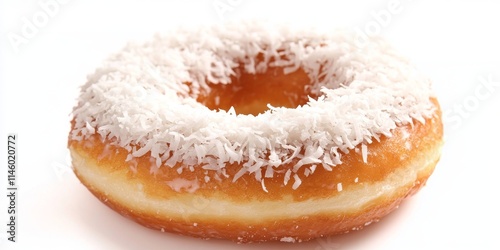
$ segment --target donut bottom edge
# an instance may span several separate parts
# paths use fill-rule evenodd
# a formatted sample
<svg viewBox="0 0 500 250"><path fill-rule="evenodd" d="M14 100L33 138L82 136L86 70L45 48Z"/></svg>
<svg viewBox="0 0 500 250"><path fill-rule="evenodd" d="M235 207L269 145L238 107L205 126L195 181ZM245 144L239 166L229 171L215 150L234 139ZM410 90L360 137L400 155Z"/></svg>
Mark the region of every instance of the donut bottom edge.
<svg viewBox="0 0 500 250"><path fill-rule="evenodd" d="M432 173L441 155L441 142L421 153L404 167L398 169L384 180L374 183L370 183L357 190L346 189L339 195L319 200L312 198L306 201L279 200L264 204L240 203L229 200L216 200L212 197L199 196L192 194L181 195L162 201L149 198L142 192L140 185L131 185L130 178L120 172L104 171L96 162L83 152L70 147L73 160L73 169L79 180L103 203L123 216L131 219L144 226L157 230L208 239L225 239L243 243L274 241L297 242L356 231L380 219L398 207L404 199L418 192Z"/></svg>

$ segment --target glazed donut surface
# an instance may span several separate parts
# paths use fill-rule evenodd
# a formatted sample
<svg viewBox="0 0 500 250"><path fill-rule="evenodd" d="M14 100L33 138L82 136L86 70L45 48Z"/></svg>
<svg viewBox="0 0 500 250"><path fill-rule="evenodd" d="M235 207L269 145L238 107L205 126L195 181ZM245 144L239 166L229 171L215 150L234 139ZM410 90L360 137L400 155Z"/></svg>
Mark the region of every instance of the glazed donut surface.
<svg viewBox="0 0 500 250"><path fill-rule="evenodd" d="M441 112L437 100L431 93L430 81L381 40L375 40L363 47L356 46L354 35L344 32L324 33L250 24L206 28L194 31L180 30L144 44L130 44L119 53L112 56L88 78L74 111L69 143L75 173L84 185L104 203L120 213L154 229L206 238L220 238L243 242L279 240L293 242L357 230L379 219L397 207L404 198L416 192L427 180L439 159L442 142Z"/></svg>

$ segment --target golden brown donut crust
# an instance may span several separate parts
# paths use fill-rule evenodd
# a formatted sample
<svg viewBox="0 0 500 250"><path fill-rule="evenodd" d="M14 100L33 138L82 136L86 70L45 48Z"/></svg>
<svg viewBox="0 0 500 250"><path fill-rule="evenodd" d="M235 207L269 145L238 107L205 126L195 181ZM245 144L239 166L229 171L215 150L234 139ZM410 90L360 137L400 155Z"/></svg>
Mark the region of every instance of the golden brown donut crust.
<svg viewBox="0 0 500 250"><path fill-rule="evenodd" d="M298 173L303 183L295 190L292 187L293 180L284 187L284 172L275 172L273 179L265 179L264 185L268 192L263 189L263 184L255 180L255 176L246 174L234 182L232 177L241 168L236 164L225 165L228 176L217 181L213 171L207 171L199 168L179 174L176 167L161 167L151 172L151 161L149 153L131 162L126 162L127 150L111 145L97 134L83 141L69 140L69 147L72 154L74 171L82 183L98 198L105 204L121 214L134 220L145 226L159 230L184 234L204 238L220 238L243 242L249 242L288 239L300 241L357 230L370 223L378 220L396 208L402 200L418 191L425 183L439 160L443 134L440 108L436 98L431 98L436 111L434 116L425 120L425 125L419 122L398 127L393 131L393 137L384 137L368 145L368 162L364 163L360 151L352 150L341 157L342 163L334 167L332 171L328 171L319 166L313 174L305 178L303 170ZM359 205L349 205L330 211L321 207L337 197L344 200L355 190L376 197ZM181 213L170 213L148 204L137 204L134 194L150 200L166 202L180 201L193 209L180 208ZM270 201L270 210L276 210L281 203L281 211L254 211L252 215L243 213L238 216L233 210L214 212L220 200L226 202L234 208L244 208L255 204L261 208ZM177 178L188 180L197 180L199 186L191 194L188 189L174 190L167 183ZM125 196L131 197L128 201L117 192L119 184L124 187L141 186ZM294 212L292 208L300 207L302 203L311 207L311 214L305 209ZM109 180L114 186L109 190L103 180ZM295 161L278 169L286 170L292 167ZM387 185L394 186L391 192L383 193ZM408 174L415 174L414 178L404 177ZM203 181L208 174L210 181ZM337 183L341 183L341 191Z"/></svg>

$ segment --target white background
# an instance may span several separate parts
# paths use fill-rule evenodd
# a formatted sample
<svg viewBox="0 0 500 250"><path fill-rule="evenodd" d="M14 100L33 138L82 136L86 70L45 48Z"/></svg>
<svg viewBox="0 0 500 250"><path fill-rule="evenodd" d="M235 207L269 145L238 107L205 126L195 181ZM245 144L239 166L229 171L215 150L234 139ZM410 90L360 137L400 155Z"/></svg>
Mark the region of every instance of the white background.
<svg viewBox="0 0 500 250"><path fill-rule="evenodd" d="M0 201L0 249L322 249L500 249L497 227L500 223L498 168L500 105L500 47L499 29L500 3L493 1L412 1L408 0L346 1L275 1L235 0L182 1L88 1L76 0L59 2L47 12L41 4L52 0L30 1L4 0L0 6L0 141L0 187L6 191L7 154L6 149L7 133L18 134L18 242L14 244L6 240L7 198L2 190ZM300 244L276 244L239 245L219 240L206 241L153 231L142 227L118 215L100 203L79 183L70 170L66 145L71 110L77 97L79 87L104 58L123 47L129 40L142 41L155 34L179 26L193 26L248 18L293 22L324 28L343 27L364 30L384 36L434 81L434 87L445 112L446 141L441 162L425 188L384 220L359 232ZM33 23L36 29L26 30L27 22ZM394 11L377 21L382 14L390 10ZM393 1L397 11L388 6Z"/></svg>

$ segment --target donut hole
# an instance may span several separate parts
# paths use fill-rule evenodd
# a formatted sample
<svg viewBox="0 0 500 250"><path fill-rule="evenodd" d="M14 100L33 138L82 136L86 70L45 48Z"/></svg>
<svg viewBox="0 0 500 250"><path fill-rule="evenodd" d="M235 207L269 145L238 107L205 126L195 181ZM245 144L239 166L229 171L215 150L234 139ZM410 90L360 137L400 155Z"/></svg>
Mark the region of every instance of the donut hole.
<svg viewBox="0 0 500 250"><path fill-rule="evenodd" d="M306 73L301 69L295 71L287 74L283 73L283 68L270 68L264 73L250 74L241 69L236 70L236 76L231 77L231 83L227 84L208 83L210 90L205 93L200 93L196 100L212 110L228 110L233 106L237 114L248 114L257 115L268 110L268 104L274 107L278 107L295 108L300 105L306 104L310 96L314 98L309 91L311 83L310 79Z"/></svg>

